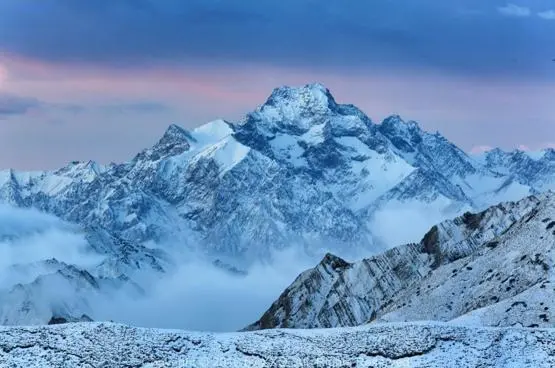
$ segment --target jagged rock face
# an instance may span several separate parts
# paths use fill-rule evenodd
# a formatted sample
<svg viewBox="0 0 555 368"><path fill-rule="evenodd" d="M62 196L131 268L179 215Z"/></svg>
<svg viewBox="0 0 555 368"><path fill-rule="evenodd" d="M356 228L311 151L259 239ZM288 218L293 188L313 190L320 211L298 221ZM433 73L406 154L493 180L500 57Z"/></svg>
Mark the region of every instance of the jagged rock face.
<svg viewBox="0 0 555 368"><path fill-rule="evenodd" d="M549 316L545 312L554 307L551 281L552 255L555 239L555 194L548 193L537 197L529 197L518 202L504 203L477 214L466 213L462 216L436 225L426 234L420 243L396 247L380 255L352 263L328 254L318 266L301 274L257 322L246 328L250 330L285 327L292 328L308 328L354 326L373 321L396 321L472 319L486 325L509 326L515 324L549 326ZM522 313L522 302L527 294L533 295L526 307L528 313ZM503 314L501 308L507 309Z"/></svg>
<svg viewBox="0 0 555 368"><path fill-rule="evenodd" d="M0 172L0 201L23 207L34 207L75 223L102 228L112 235L135 244L145 241L170 242L183 247L196 248L237 265L268 257L273 250L295 245L318 253L322 247L341 252L347 249L366 249L370 252L387 245L371 231L368 223L391 203L416 203L423 209L433 205L444 219L468 209L482 209L501 200L517 199L538 189L489 170L465 154L439 134L429 134L421 130L416 123L393 116L376 125L356 107L337 103L329 91L321 85L313 84L298 88L284 87L275 89L264 104L238 122L214 121L189 132L173 124L159 141L127 163L102 166L92 162L82 163L76 162L53 172L20 173L11 171Z"/></svg>
<svg viewBox="0 0 555 368"><path fill-rule="evenodd" d="M49 320L47 324L49 325L53 325L69 323L82 322L92 322L91 318L84 314L78 318L74 318L70 317L69 319L65 317L58 316L54 316Z"/></svg>
<svg viewBox="0 0 555 368"><path fill-rule="evenodd" d="M555 365L555 334L554 330L508 328L500 329L452 326L441 324L400 324L328 330L297 331L291 330L265 331L253 333L215 334L136 328L106 323L82 323L50 326L0 328L0 361L13 368L64 366L83 366L208 367L212 366L233 368L252 367L418 367L438 368L449 367L551 367Z"/></svg>
<svg viewBox="0 0 555 368"><path fill-rule="evenodd" d="M434 134L429 134L421 130L417 123L413 121L404 122L399 116L391 116L383 121L379 128L381 133L388 138L393 144L396 150L402 154L415 166L430 171L441 172L445 178L451 178L454 176L465 177L476 173L480 168L473 164L468 158L466 154L438 133Z"/></svg>
<svg viewBox="0 0 555 368"><path fill-rule="evenodd" d="M396 301L383 310L379 320L386 321L421 320L423 319L474 323L491 326L534 326L551 327L551 311L555 306L553 295L554 291L552 266L554 257L555 233L548 225L555 216L555 196L549 193L520 219L512 223L503 234L492 239L481 239L483 245L467 256L445 264L423 280L415 292L406 290L400 293Z"/></svg>

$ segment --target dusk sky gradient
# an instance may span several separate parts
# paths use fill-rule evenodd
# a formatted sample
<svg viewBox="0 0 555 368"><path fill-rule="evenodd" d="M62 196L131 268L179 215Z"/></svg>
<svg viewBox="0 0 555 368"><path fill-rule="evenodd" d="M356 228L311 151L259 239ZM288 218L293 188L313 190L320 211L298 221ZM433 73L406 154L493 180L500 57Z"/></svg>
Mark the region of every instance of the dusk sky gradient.
<svg viewBox="0 0 555 368"><path fill-rule="evenodd" d="M219 117L235 121L264 101L274 87L320 82L327 86L338 101L357 105L376 122L393 113L418 121L426 130L438 131L468 151L496 145L509 150L520 146L536 149L555 145L555 0L530 0L511 3L494 0L279 0L219 0L0 0L0 168L45 169L60 167L73 160L123 161L155 142L171 122L189 129Z"/></svg>

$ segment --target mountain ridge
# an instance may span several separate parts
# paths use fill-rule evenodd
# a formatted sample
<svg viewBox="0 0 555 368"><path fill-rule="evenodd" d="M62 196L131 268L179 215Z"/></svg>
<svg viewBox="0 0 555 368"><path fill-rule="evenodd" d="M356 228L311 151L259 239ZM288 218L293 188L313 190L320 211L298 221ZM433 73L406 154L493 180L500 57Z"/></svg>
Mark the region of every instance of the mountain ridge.
<svg viewBox="0 0 555 368"><path fill-rule="evenodd" d="M447 220L431 228L420 242L395 247L379 255L351 263L329 253L315 268L304 272L287 288L258 321L245 329L250 330L273 328L324 328L361 325L370 322L412 322L422 320L457 321L489 326L550 326L550 311L554 306L552 302L552 258L555 235L555 193L548 192L537 196L531 196L520 201L500 204L480 213L467 213L453 220Z"/></svg>

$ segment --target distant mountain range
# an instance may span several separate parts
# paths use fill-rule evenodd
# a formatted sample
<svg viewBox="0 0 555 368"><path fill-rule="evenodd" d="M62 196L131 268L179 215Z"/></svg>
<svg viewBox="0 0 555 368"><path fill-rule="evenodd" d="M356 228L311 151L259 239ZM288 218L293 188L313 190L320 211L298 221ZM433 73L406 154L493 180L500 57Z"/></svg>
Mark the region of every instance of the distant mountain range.
<svg viewBox="0 0 555 368"><path fill-rule="evenodd" d="M94 312L87 302L91 295L124 289L139 296L145 286L139 281L141 272L154 272L162 277L176 265L172 255L177 251L193 252L232 272L241 273L260 260L271 261L273 252L295 247L316 258L330 251L342 256L375 254L399 244L417 241L432 225L470 211L481 211L500 202L516 200L555 188L555 151L550 149L534 156L519 151L510 153L494 150L478 157L471 157L438 133L426 133L414 121L405 121L395 114L377 125L355 106L337 103L329 91L318 83L297 88L283 87L275 89L265 103L238 122L216 120L190 131L172 124L155 145L142 151L127 163L103 165L93 162L73 162L59 170L39 172L0 171L0 203L13 207L38 209L76 226L85 239L89 251L102 257L102 262L88 267L79 267L52 259L16 266L35 270L36 278L0 290L0 324L45 323L52 318L80 319L85 315L94 319ZM313 325L360 323L384 308L381 300L360 306L360 315L348 317L328 311L327 323L313 316L287 323ZM356 267L330 255L319 268L340 267L330 271L330 283L337 274ZM426 272L434 270L427 262L439 253L425 257L416 244L402 248L419 259ZM51 289L54 283L66 285L74 294L44 298L44 290ZM395 279L399 290L416 282L413 274ZM0 233L5 242L14 240ZM347 317L348 323L333 322Z"/></svg>

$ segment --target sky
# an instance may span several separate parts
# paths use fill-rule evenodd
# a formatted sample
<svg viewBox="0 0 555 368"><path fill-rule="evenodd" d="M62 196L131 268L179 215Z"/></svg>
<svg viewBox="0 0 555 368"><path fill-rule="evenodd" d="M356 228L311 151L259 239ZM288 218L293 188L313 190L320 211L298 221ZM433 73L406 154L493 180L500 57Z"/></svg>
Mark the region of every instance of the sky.
<svg viewBox="0 0 555 368"><path fill-rule="evenodd" d="M275 87L320 82L327 86L338 101L357 105L377 123L392 113L417 121L427 130L438 131L467 151L477 151L493 146L534 150L555 145L555 0L517 0L513 3L496 0L279 0L187 0L0 0L0 168L33 169L53 169L75 160L94 160L104 163L125 161L156 141L171 122L190 129L217 118L237 120L262 103Z"/></svg>

